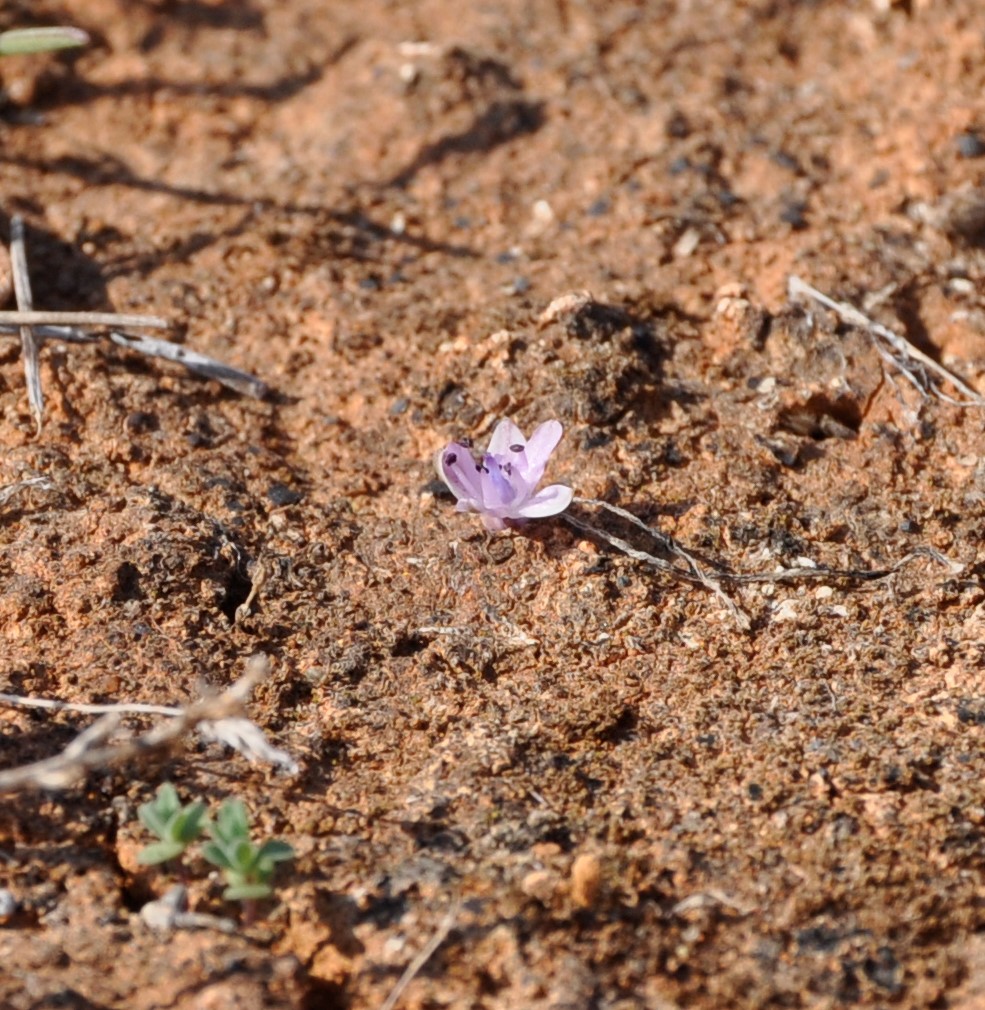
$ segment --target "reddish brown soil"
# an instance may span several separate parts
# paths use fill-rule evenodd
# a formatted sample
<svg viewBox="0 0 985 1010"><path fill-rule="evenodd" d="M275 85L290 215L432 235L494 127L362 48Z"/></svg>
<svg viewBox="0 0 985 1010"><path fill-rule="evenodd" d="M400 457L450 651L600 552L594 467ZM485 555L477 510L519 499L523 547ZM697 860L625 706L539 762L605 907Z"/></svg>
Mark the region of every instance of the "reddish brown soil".
<svg viewBox="0 0 985 1010"><path fill-rule="evenodd" d="M27 1008L377 1008L458 903L446 939L399 998L402 1008L985 1007L985 473L982 411L924 397L881 359L868 335L786 295L790 273L861 308L985 392L985 10L978 1L768 0L347 3L318 0L69 0L3 6L3 23L77 23L94 36L87 51L3 62L2 192L5 212L26 215L36 306L160 312L186 326L186 344L262 376L274 392L259 402L112 346L45 348L46 425L35 438L16 340L0 343L0 486L44 475L0 507L0 691L70 700L182 704L235 680L256 651L273 661L249 713L303 768L288 776L209 745L98 774L64 792L5 796L0 807L0 880L18 906L0 925L0 1006ZM548 476L633 511L706 559L745 572L801 563L877 569L928 546L955 562L954 571L925 558L872 583L837 580L731 590L753 624L743 633L715 595L671 580L554 519L492 537L434 484L431 454L452 437L484 438L502 415L527 428L555 416L566 430ZM167 779L186 797L244 797L260 829L296 846L273 900L237 932L152 933L137 912L172 881L138 869L136 809ZM0 763L5 769L57 753L91 717L0 709ZM235 916L202 863L189 865L196 910ZM555 297L586 289L597 301L589 312L539 321ZM653 546L591 507L572 512L644 548ZM260 568L269 574L247 618L232 620Z"/></svg>

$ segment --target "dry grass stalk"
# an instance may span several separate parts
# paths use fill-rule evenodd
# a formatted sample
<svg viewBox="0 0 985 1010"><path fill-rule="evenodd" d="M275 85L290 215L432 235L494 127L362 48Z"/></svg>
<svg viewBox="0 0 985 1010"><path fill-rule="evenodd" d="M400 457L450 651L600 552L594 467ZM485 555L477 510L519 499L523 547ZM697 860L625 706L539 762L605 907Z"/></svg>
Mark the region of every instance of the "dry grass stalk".
<svg viewBox="0 0 985 1010"><path fill-rule="evenodd" d="M18 311L0 311L0 334L11 333L20 335L30 409L39 435L42 427L44 400L40 373L39 350L45 340L59 340L71 343L89 343L107 336L112 343L151 357L161 358L181 365L194 374L217 381L239 393L256 398L263 398L270 390L262 380L208 356L165 340L123 332L124 327L167 329L170 324L159 316L126 313L34 311L26 255L23 218L14 214L10 221L11 239L10 248L11 270ZM81 328L98 327L110 330L107 334L88 333Z"/></svg>
<svg viewBox="0 0 985 1010"><path fill-rule="evenodd" d="M68 311L21 310L12 311L0 311L0 326L50 326L141 327L157 329L169 329L170 325L167 320L157 316L140 314L82 311L78 312Z"/></svg>
<svg viewBox="0 0 985 1010"><path fill-rule="evenodd" d="M36 427L36 435L41 433L44 401L41 383L39 355L40 343L29 324L21 324L19 329L29 404ZM10 227L11 234L10 247L13 282L18 311L28 313L34 309L26 256L23 219L16 215L11 218Z"/></svg>
<svg viewBox="0 0 985 1010"><path fill-rule="evenodd" d="M807 567L782 568L771 572L737 573L725 570L724 565L716 562L713 573L703 566L673 538L651 527L626 510L597 499L574 498L573 503L598 507L615 515L637 527L657 543L659 550L683 563L679 565L634 546L624 539L599 528L567 512L559 517L576 529L596 537L635 560L648 565L679 581L700 586L714 593L734 618L742 631L751 629L750 617L724 592L723 584L732 585L818 581L865 582L883 579L895 574L914 560L927 559L943 566L954 576L965 567L930 547L918 547L887 567L876 569L839 569L818 565Z"/></svg>
<svg viewBox="0 0 985 1010"><path fill-rule="evenodd" d="M985 398L946 368L938 363L902 336L870 319L853 306L830 298L795 275L788 278L788 293L790 297L805 296L811 298L837 314L843 321L867 331L872 335L875 348L882 358L907 378L923 396L932 393L941 399L958 406L985 406ZM957 400L943 393L938 382L948 383L966 399ZM933 378L925 373L932 373Z"/></svg>
<svg viewBox="0 0 985 1010"><path fill-rule="evenodd" d="M454 925L461 906L460 900L456 900L442 920L433 936L409 964L379 1010L394 1010L407 987L444 942Z"/></svg>
<svg viewBox="0 0 985 1010"><path fill-rule="evenodd" d="M0 772L0 793L42 789L55 790L67 788L93 770L110 768L128 761L140 760L171 749L197 729L209 738L234 746L237 730L245 742L244 753L285 765L291 758L267 744L259 729L238 715L251 692L269 673L269 663L265 656L259 655L248 660L246 673L224 692L181 709L149 705L82 705L7 695L0 696L0 703L22 707L34 707L104 713L99 719L76 737L61 753L41 761ZM144 733L110 743L120 724L124 713L163 714L169 717ZM244 731L244 724L248 724L254 732ZM263 742L257 746L256 734Z"/></svg>

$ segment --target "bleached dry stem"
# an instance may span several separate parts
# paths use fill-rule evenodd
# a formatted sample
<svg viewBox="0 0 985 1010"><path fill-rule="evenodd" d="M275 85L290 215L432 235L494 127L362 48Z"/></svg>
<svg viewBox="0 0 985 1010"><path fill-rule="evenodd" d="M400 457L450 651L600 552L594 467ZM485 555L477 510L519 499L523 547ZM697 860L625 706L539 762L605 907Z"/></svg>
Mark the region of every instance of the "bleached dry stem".
<svg viewBox="0 0 985 1010"><path fill-rule="evenodd" d="M244 395L262 399L269 389L262 380L201 353L168 341L126 332L127 327L166 329L171 325L159 316L125 313L34 311L26 255L23 218L14 214L10 222L11 237L10 250L12 279L17 303L17 311L0 311L0 335L11 334L20 336L30 410L39 434L41 430L44 405L39 358L40 347L47 340L59 340L71 343L88 343L107 337L113 343L144 355L171 361L204 378L214 380ZM90 326L109 331L103 334L86 332Z"/></svg>
<svg viewBox="0 0 985 1010"><path fill-rule="evenodd" d="M254 656L248 661L246 673L228 689L217 695L197 702L183 709L148 705L83 705L5 695L0 696L0 703L15 706L105 713L99 719L76 737L61 753L38 762L0 772L0 793L40 789L54 790L66 788L84 777L89 771L108 768L169 750L197 729L210 738L236 747L236 730L246 742L241 749L249 756L264 758L282 764L293 763L289 756L267 745L259 729L239 715L246 700L256 685L268 675L269 664L265 656ZM168 718L144 733L111 743L110 739L119 729L123 714L162 714ZM243 732L244 723L251 727L256 733ZM257 734L262 742L258 747L256 741Z"/></svg>
<svg viewBox="0 0 985 1010"><path fill-rule="evenodd" d="M40 435L42 424L44 401L41 383L39 355L40 342L29 324L21 324L19 328L24 369L30 409L36 425L36 434ZM34 308L26 256L23 219L15 214L10 220L10 249L13 283L18 312L29 313Z"/></svg>
<svg viewBox="0 0 985 1010"><path fill-rule="evenodd" d="M161 329L168 329L170 325L167 320L157 316L137 314L85 311L69 311L18 310L14 311L0 311L0 326L56 326L131 327Z"/></svg>
<svg viewBox="0 0 985 1010"><path fill-rule="evenodd" d="M444 942L453 927L461 906L457 899L442 920L433 936L409 964L379 1010L394 1010L407 987Z"/></svg>
<svg viewBox="0 0 985 1010"><path fill-rule="evenodd" d="M796 275L791 275L788 280L788 293L790 297L805 296L811 298L837 314L843 321L873 334L876 349L884 359L906 376L921 393L926 394L928 389L940 398L957 406L985 406L985 398L946 368L934 360L901 335L870 319L852 305L831 299ZM930 371L939 380L949 384L966 398L964 402L945 395L933 381L919 375L920 368Z"/></svg>
<svg viewBox="0 0 985 1010"><path fill-rule="evenodd" d="M683 563L683 567L632 545L626 540L566 512L560 514L560 518L576 529L596 537L635 560L648 565L677 580L709 590L719 599L743 631L751 628L750 618L725 592L724 585L738 585L816 581L866 582L887 578L915 560L928 559L947 568L952 575L958 574L964 567L930 547L919 547L887 567L876 569L838 569L822 566L783 568L768 572L738 573L726 571L722 565L711 573L673 538L651 527L625 509L597 499L574 498L573 503L598 507L615 515L637 527L658 544L660 550Z"/></svg>

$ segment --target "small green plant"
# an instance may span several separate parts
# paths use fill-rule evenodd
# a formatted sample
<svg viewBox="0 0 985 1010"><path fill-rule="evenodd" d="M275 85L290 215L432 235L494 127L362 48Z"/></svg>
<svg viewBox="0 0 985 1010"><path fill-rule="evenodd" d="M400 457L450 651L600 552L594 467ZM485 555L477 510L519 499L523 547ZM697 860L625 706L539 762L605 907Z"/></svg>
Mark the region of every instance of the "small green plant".
<svg viewBox="0 0 985 1010"><path fill-rule="evenodd" d="M277 863L294 858L293 848L281 840L269 839L258 845L251 841L248 815L245 804L239 798L230 798L222 804L215 822L209 823L207 829L211 839L202 846L203 857L221 869L227 884L222 896L227 900L250 902L270 896L273 892L271 883Z"/></svg>
<svg viewBox="0 0 985 1010"><path fill-rule="evenodd" d="M159 840L142 849L138 855L139 862L146 865L155 865L180 857L190 845L199 838L207 824L205 803L199 801L182 806L175 787L170 783L163 783L158 789L155 799L140 806L138 810L138 819Z"/></svg>
<svg viewBox="0 0 985 1010"><path fill-rule="evenodd" d="M0 32L0 56L38 53L86 45L89 41L89 36L83 31L74 27L59 26L18 29Z"/></svg>

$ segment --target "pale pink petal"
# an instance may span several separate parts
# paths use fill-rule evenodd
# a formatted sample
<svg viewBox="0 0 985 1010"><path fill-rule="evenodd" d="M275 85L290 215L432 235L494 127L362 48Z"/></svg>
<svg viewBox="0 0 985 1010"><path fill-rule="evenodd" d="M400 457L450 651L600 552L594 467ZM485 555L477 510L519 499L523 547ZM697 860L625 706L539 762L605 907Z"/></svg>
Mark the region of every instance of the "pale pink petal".
<svg viewBox="0 0 985 1010"><path fill-rule="evenodd" d="M481 501L482 493L475 462L468 447L457 443L451 443L436 454L435 461L436 470L440 478L458 499Z"/></svg>
<svg viewBox="0 0 985 1010"><path fill-rule="evenodd" d="M526 447L527 458L532 466L545 465L547 461L561 439L563 432L563 426L556 420L550 420L539 425L527 442Z"/></svg>
<svg viewBox="0 0 985 1010"><path fill-rule="evenodd" d="M514 454L526 483L531 490L538 484L542 477L550 456L560 440L564 429L556 419L542 423L534 432L522 453Z"/></svg>
<svg viewBox="0 0 985 1010"><path fill-rule="evenodd" d="M555 515L565 510L571 502L573 497L573 489L564 485L551 485L526 500L516 511L516 516L526 518L539 518Z"/></svg>
<svg viewBox="0 0 985 1010"><path fill-rule="evenodd" d="M491 437L488 447L487 452L499 456L510 456L511 446L517 445L522 446L526 445L526 439L521 430L510 419L503 419L497 425Z"/></svg>

